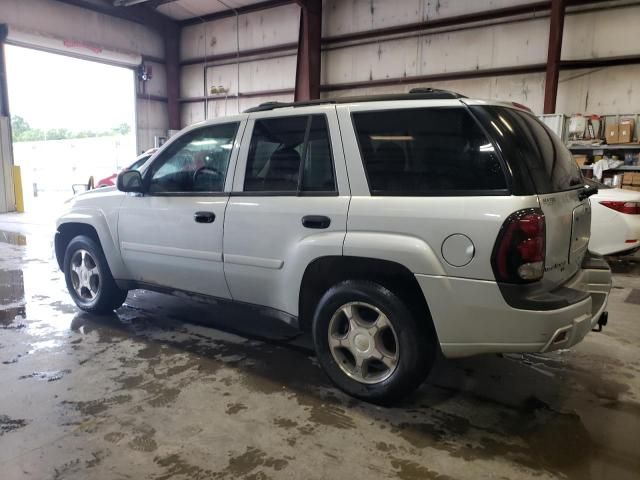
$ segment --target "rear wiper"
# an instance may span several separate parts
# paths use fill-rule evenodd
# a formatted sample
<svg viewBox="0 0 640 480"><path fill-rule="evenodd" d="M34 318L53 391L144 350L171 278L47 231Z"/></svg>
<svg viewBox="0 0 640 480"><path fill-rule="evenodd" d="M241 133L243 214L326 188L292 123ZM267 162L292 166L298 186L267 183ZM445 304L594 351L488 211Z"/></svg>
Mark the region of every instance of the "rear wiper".
<svg viewBox="0 0 640 480"><path fill-rule="evenodd" d="M598 188L596 187L591 187L587 185L585 185L580 191L578 194L578 197L581 201L593 195L598 193Z"/></svg>

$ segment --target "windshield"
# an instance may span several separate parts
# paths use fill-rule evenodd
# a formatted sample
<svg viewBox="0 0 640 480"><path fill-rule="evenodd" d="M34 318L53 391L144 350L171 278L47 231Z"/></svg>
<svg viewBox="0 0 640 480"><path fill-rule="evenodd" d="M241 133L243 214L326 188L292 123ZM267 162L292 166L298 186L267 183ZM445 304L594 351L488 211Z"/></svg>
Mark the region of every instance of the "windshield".
<svg viewBox="0 0 640 480"><path fill-rule="evenodd" d="M151 156L152 155L143 155L137 158L135 162L128 167L128 170L139 170L146 162Z"/></svg>

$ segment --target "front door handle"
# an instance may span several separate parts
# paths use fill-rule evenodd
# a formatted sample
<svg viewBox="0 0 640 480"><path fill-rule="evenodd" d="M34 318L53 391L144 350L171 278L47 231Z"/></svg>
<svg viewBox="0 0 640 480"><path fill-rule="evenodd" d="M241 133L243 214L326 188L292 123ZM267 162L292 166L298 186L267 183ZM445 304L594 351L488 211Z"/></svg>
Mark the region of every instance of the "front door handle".
<svg viewBox="0 0 640 480"><path fill-rule="evenodd" d="M194 216L194 220L199 223L213 223L215 219L215 214L212 212L202 211L198 211L200 212L195 212Z"/></svg>
<svg viewBox="0 0 640 480"><path fill-rule="evenodd" d="M329 217L320 215L309 215L302 218L302 225L307 228L318 229L325 229L330 226L331 220Z"/></svg>

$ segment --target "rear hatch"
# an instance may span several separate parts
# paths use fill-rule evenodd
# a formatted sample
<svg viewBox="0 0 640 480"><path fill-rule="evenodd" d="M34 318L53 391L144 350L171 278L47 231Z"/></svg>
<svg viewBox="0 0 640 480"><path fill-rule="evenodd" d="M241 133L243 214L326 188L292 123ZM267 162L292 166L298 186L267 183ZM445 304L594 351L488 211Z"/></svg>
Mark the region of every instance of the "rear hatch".
<svg viewBox="0 0 640 480"><path fill-rule="evenodd" d="M557 135L531 114L515 108L482 105L470 107L486 128L491 133L512 173L512 193L517 194L538 194L539 205L545 217L546 227L546 239L545 272L542 282L548 289L563 284L577 272L587 251L590 234L591 210L589 200L581 195L585 183L580 170L566 147Z"/></svg>

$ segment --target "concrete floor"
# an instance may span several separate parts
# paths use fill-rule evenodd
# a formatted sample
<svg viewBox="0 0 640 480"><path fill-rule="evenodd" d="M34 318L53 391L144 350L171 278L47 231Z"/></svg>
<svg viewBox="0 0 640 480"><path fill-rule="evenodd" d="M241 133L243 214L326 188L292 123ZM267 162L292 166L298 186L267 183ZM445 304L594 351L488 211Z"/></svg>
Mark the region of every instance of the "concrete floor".
<svg viewBox="0 0 640 480"><path fill-rule="evenodd" d="M51 254L50 235L34 227L27 236L0 232L0 479L256 479L385 478L416 479L639 479L640 471L640 263L616 263L615 287L610 300L610 326L601 334L591 334L575 349L548 355L485 356L456 361L442 359L418 393L395 408L376 407L347 397L329 384L308 347L309 340L280 325L272 325L258 318L243 324L209 306L182 299L145 292L132 292L124 306L108 318L80 313L72 303Z"/></svg>

